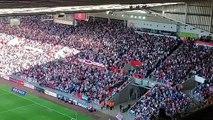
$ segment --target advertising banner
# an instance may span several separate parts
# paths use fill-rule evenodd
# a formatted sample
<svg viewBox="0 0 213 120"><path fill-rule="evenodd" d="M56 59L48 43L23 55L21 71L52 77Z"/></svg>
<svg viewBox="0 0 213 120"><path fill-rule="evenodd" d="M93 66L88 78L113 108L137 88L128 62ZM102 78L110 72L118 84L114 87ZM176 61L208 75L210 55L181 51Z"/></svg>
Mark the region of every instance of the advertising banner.
<svg viewBox="0 0 213 120"><path fill-rule="evenodd" d="M10 76L9 81L16 83L21 86L25 85L24 84L24 82L11 77Z"/></svg>
<svg viewBox="0 0 213 120"><path fill-rule="evenodd" d="M105 67L104 65L97 62L89 61L91 60L82 59L78 59L78 62L89 65L94 66L99 68L106 69L106 65Z"/></svg>
<svg viewBox="0 0 213 120"><path fill-rule="evenodd" d="M13 87L12 90L12 92L16 93L20 95L24 96L28 93L24 90L22 90L18 88Z"/></svg>
<svg viewBox="0 0 213 120"><path fill-rule="evenodd" d="M78 104L79 106L86 109L88 107L86 105L79 103Z"/></svg>
<svg viewBox="0 0 213 120"><path fill-rule="evenodd" d="M31 89L35 89L36 88L32 85L28 83L24 83L24 86L27 87Z"/></svg>
<svg viewBox="0 0 213 120"><path fill-rule="evenodd" d="M87 14L85 13L74 13L74 19L76 20L80 20L87 21Z"/></svg>
<svg viewBox="0 0 213 120"><path fill-rule="evenodd" d="M196 45L200 45L209 47L213 47L213 43L206 42L198 41L197 40Z"/></svg>
<svg viewBox="0 0 213 120"><path fill-rule="evenodd" d="M18 83L18 80L15 79L11 77L10 76L9 81L16 83Z"/></svg>
<svg viewBox="0 0 213 120"><path fill-rule="evenodd" d="M57 94L53 92L46 90L45 89L44 93L51 96L56 97L57 97Z"/></svg>

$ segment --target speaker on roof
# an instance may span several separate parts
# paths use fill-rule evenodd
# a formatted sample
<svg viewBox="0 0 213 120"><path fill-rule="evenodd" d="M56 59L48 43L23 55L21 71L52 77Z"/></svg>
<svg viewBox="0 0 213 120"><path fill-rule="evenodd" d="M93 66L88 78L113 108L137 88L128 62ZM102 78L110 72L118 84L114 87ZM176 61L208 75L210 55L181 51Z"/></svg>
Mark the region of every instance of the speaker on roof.
<svg viewBox="0 0 213 120"><path fill-rule="evenodd" d="M58 18L62 18L66 15L63 13L59 13L58 16Z"/></svg>
<svg viewBox="0 0 213 120"><path fill-rule="evenodd" d="M57 13L59 14L54 15L53 18L54 23L65 24L69 25L73 25L74 23L73 19L73 15L71 14Z"/></svg>
<svg viewBox="0 0 213 120"><path fill-rule="evenodd" d="M64 15L58 15L58 17L64 17Z"/></svg>
<svg viewBox="0 0 213 120"><path fill-rule="evenodd" d="M140 6L138 5L137 4L136 9L140 9Z"/></svg>

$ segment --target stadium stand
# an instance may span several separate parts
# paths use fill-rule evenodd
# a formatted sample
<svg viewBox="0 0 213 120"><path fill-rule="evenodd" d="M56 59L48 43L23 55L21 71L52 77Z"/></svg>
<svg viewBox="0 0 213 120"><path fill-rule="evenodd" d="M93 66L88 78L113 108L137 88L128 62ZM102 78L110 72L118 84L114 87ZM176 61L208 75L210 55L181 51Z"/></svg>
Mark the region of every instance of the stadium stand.
<svg viewBox="0 0 213 120"><path fill-rule="evenodd" d="M105 97L114 94L119 87L111 88L128 80L125 76L119 76L120 73L116 72L114 73L108 70L112 67L121 70L127 62L133 59L134 60L143 61L143 67L136 72L132 72L146 76L146 71L154 67L155 63L166 56L171 48L177 45L177 41L173 40L172 38L153 36L147 34L139 35L129 28L125 29L122 27L122 23L115 21L108 25L103 23L105 23L104 19L99 19L96 21L91 20L88 22L79 22L79 27L67 27L66 25L54 24L50 21L40 22L40 16L29 16L20 18L22 22L19 27L11 27L5 24L1 24L1 32L11 35L19 36L17 41L21 41L14 46L6 47L2 46L5 51L3 51L1 65L4 66L1 72L9 74L14 73L26 78L26 77L35 78L37 82L43 85L72 93L74 91L78 93L83 93L90 98L96 98L103 101ZM80 64L76 65L69 61L60 60L52 62L55 58L52 56L64 46L77 49L81 52L74 56L66 56L69 60L78 59L77 62L82 59L87 60L90 62L96 62L105 66L106 66L107 71L99 70L101 69L87 67ZM11 40L15 38L7 38ZM24 38L24 41L19 39ZM143 49L136 49L141 47ZM25 49L23 53L23 48Z"/></svg>
<svg viewBox="0 0 213 120"><path fill-rule="evenodd" d="M93 101L95 100L101 103L110 99L110 97L119 92L125 85L133 79L130 76L138 77L142 79L150 76L155 80L162 80L164 85L157 85L149 90L134 106L132 106L130 112L135 116L137 120L143 119L147 120L153 117L158 117L160 108L165 109L166 114L171 117L183 112L189 107L191 100L186 94L182 93L180 85L187 80L187 76L194 74L204 77L206 81L194 89L193 94L201 102L206 100L213 95L213 64L212 47L197 45L195 40L182 41L176 40L170 37L136 33L134 29L124 27L123 21L115 20L111 20L110 25L107 21L107 19L90 17L89 21L78 21L78 26L69 26L60 24L56 24L51 21L41 21L42 16L19 16L21 22L19 26L10 26L7 22L7 17L0 23L0 49L0 72L9 75L18 76L25 80L32 81L42 86L48 87L57 90L76 95L82 99L83 97ZM128 70L123 69L126 64L131 64L135 68Z"/></svg>
<svg viewBox="0 0 213 120"><path fill-rule="evenodd" d="M203 46L199 46L194 43L196 42L190 41L186 42L184 42L182 46L178 49L162 63L160 65L154 73L154 79L163 79L165 83L170 83L173 85L179 84L184 82L186 80L187 74L188 76L190 72L191 74L194 68L195 68L195 71L198 71L195 74L198 72L204 77L208 77L208 79L212 79L212 72L211 61L210 63L208 59L212 59L208 57L212 55L212 48ZM208 70L204 73L205 72L200 69L205 70L205 69ZM202 66L206 66L202 68L201 69ZM206 62L202 62L206 60Z"/></svg>
<svg viewBox="0 0 213 120"><path fill-rule="evenodd" d="M165 109L167 115L172 117L182 111L183 111L188 108L191 100L189 99L191 98L186 97L186 95L181 92L179 87L169 88L170 87L160 86L155 86L155 87L146 93L147 94L143 96L142 99L137 102L136 105L131 108L130 112L135 115L137 120L141 120L145 119L145 120L149 119L158 118L159 113L160 109L161 108Z"/></svg>

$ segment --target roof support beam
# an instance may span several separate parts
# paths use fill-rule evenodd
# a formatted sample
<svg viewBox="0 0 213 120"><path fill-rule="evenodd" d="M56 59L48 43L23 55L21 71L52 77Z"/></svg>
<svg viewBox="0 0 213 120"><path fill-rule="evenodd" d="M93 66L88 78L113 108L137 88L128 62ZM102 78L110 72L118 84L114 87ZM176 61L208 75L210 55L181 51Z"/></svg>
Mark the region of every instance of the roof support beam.
<svg viewBox="0 0 213 120"><path fill-rule="evenodd" d="M187 23L188 9L188 3L185 3L185 18L184 23Z"/></svg>
<svg viewBox="0 0 213 120"><path fill-rule="evenodd" d="M212 30L212 25L213 27L212 23L213 11L213 1L211 1L211 6L210 19L209 28L209 32L213 31Z"/></svg>

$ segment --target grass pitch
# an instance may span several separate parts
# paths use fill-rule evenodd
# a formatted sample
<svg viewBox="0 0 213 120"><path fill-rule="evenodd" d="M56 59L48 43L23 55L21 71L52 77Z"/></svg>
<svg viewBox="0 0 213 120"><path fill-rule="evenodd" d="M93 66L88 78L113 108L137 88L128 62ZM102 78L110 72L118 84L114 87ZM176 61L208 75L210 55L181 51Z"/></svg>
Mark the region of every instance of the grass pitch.
<svg viewBox="0 0 213 120"><path fill-rule="evenodd" d="M36 96L30 95L32 94L27 94L26 96L22 96L15 93L11 92L11 87L0 87L0 120L76 120L76 116L77 116L77 120L92 120L92 118L88 116L76 112L62 106L46 100L40 98Z"/></svg>

